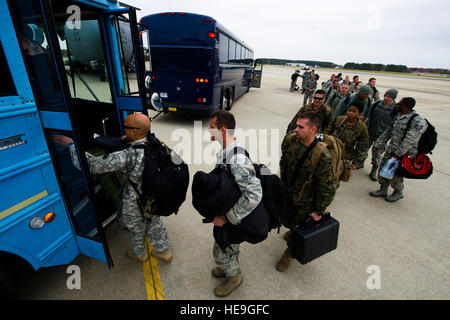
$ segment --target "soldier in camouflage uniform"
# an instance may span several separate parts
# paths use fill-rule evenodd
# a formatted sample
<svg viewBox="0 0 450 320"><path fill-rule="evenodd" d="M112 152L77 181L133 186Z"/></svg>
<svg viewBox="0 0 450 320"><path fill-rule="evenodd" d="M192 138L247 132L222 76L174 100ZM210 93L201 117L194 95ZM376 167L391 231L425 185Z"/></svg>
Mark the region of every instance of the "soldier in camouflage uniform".
<svg viewBox="0 0 450 320"><path fill-rule="evenodd" d="M260 181L257 177L251 160L244 154L240 153L234 154L234 150L237 145L233 135L236 123L234 117L230 112L224 111L218 111L212 115L209 130L211 134L211 140L221 143L223 150L217 154L217 162L216 167L221 167L231 172L242 194L232 209L224 216L218 216L214 218L213 224L220 227L227 223L237 225L258 206L262 198L262 187ZM223 251L215 241L213 249L213 255L217 266L212 271L213 276L220 278L226 277L226 279L222 284L215 288L214 294L219 297L224 297L230 294L242 281L242 277L238 262L239 250L239 244L232 244Z"/></svg>
<svg viewBox="0 0 450 320"><path fill-rule="evenodd" d="M117 172L122 174L124 187L119 212L123 225L127 231L130 243L127 253L129 257L143 262L148 259L148 252L145 241L145 233L155 249L150 254L156 258L166 262L170 262L172 258L172 254L168 249L169 245L167 232L159 216L152 216L151 219L144 219L138 205L138 195L128 180L129 179L136 184L139 192L141 191L142 181L142 176L144 165L144 150L131 148L97 157L95 157L86 152L86 157L91 174L101 174L109 172ZM146 116L142 114L131 114L126 118L124 127L125 133L129 141L133 141L131 145L143 144L147 141L146 137L150 130L150 119ZM81 171L79 161L76 149L71 138L63 136L54 136L54 142L64 146L69 146L73 164Z"/></svg>
<svg viewBox="0 0 450 320"><path fill-rule="evenodd" d="M308 99L310 104L311 103L313 98L314 93L317 87L317 82L318 76L314 74L311 74L311 79L308 80L305 85L305 91L303 105L304 106L305 106L307 101Z"/></svg>
<svg viewBox="0 0 450 320"><path fill-rule="evenodd" d="M340 139L344 145L344 160L348 160L352 162L351 166L353 170L364 162L367 156L367 152L369 148L369 138L368 129L359 116L363 109L363 104L358 101L354 101L347 110L347 115L337 117L325 131L325 134L330 134Z"/></svg>
<svg viewBox="0 0 450 320"><path fill-rule="evenodd" d="M305 112L309 112L309 111L318 113L321 117L322 125L319 132L323 132L326 129L330 122L332 118L332 110L330 106L324 103L325 101L325 92L322 90L317 90L314 94L314 98L313 103L302 107L293 118L289 124L285 134L288 134L296 129L296 123L300 114Z"/></svg>
<svg viewBox="0 0 450 320"><path fill-rule="evenodd" d="M372 104L368 112L369 120L368 118L369 141L369 149L375 142L378 138L386 129L390 123L393 119L396 113L396 104L395 100L399 91L395 89L388 89L385 94L383 100L380 100L373 103ZM369 175L373 181L377 181L377 173L382 157L382 153L376 152L372 149L372 157L371 161L372 167L371 171Z"/></svg>
<svg viewBox="0 0 450 320"><path fill-rule="evenodd" d="M407 154L413 157L417 155L418 142L422 134L427 129L427 124L424 118L419 115L415 116L408 131L406 131L408 120L416 113L413 109L415 105L415 100L410 97L406 97L397 103L396 107L399 112L382 135L378 138L373 147L376 152L382 152L386 149L380 168L382 168L388 159L393 158L400 160L403 155ZM378 191L370 192L370 195L376 197L384 197L387 202L394 202L404 197L403 192L404 185L402 177L395 175L390 181L378 175L378 180L380 184L380 188ZM389 184L394 188L394 192L389 196L387 196L387 191ZM385 145L390 141L387 147Z"/></svg>
<svg viewBox="0 0 450 320"><path fill-rule="evenodd" d="M332 167L332 156L329 150L325 149L320 155L317 167L313 171L311 159L312 152L309 153L303 164L298 165L299 160L311 144L314 142L316 133L320 127L320 117L315 112L307 112L299 115L296 131L285 136L281 147L282 153L280 161L280 167L281 177L286 184L289 190L288 209L282 216L282 223L285 227L289 228L301 223L305 220L308 215L316 221L320 220L321 216L332 201L336 192ZM285 251L276 265L276 269L281 272L286 270L290 265L292 258L290 249L290 230L284 235L284 239L288 242L288 247ZM312 183L307 183L312 175Z"/></svg>
<svg viewBox="0 0 450 320"><path fill-rule="evenodd" d="M301 75L302 79L302 88L301 93L304 94L305 90L305 89L306 84L310 78L310 73L305 70L302 76Z"/></svg>

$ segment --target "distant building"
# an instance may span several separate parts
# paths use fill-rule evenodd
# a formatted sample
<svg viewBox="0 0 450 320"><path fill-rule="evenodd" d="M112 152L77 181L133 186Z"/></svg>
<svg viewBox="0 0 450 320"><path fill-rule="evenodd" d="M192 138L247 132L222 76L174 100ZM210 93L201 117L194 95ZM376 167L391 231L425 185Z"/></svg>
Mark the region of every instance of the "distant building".
<svg viewBox="0 0 450 320"><path fill-rule="evenodd" d="M290 66L301 67L306 67L306 65L302 63L286 63L286 66Z"/></svg>

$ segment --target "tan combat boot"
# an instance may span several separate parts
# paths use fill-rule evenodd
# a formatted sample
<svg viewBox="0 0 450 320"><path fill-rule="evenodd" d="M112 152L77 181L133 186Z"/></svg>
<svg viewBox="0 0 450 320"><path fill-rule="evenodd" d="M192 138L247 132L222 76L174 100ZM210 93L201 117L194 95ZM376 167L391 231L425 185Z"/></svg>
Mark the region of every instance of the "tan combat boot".
<svg viewBox="0 0 450 320"><path fill-rule="evenodd" d="M164 262L169 263L172 259L172 254L167 248L165 251L161 252L159 252L155 250L152 251L151 254L153 257Z"/></svg>
<svg viewBox="0 0 450 320"><path fill-rule="evenodd" d="M283 239L287 242L288 242L291 236L291 230L289 230L283 235Z"/></svg>
<svg viewBox="0 0 450 320"><path fill-rule="evenodd" d="M239 269L239 273L232 277L226 277L226 280L221 284L217 287L215 288L214 292L215 296L219 297L223 297L227 296L242 283L243 279L243 278Z"/></svg>
<svg viewBox="0 0 450 320"><path fill-rule="evenodd" d="M292 261L292 257L289 248L287 248L279 260L276 265L276 270L279 270L277 271L282 272L288 269Z"/></svg>
<svg viewBox="0 0 450 320"><path fill-rule="evenodd" d="M130 258L138 261L143 262L147 261L149 257L147 250L145 253L142 257L139 257L134 254L130 247L128 247L127 254Z"/></svg>

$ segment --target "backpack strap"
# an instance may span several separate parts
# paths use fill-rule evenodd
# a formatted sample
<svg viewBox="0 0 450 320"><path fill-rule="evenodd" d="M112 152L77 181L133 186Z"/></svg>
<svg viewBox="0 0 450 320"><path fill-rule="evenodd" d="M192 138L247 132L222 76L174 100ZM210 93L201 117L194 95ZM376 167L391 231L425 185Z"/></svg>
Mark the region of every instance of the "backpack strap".
<svg viewBox="0 0 450 320"><path fill-rule="evenodd" d="M318 142L316 147L312 150L311 159L312 166L313 170L317 167L319 160L320 156L325 149L327 149L327 145L325 142L321 141L319 142Z"/></svg>
<svg viewBox="0 0 450 320"><path fill-rule="evenodd" d="M249 154L245 148L239 146L235 146L232 151L227 154L224 154L223 157L223 165L225 165L228 169L228 170L231 174L231 169L230 165L231 159L232 157L238 154L242 154L246 156L250 161L252 163L253 163L251 159Z"/></svg>
<svg viewBox="0 0 450 320"><path fill-rule="evenodd" d="M310 152L311 153L312 171L308 179L303 185L297 198L301 198L304 192L305 187L311 183L312 181L313 176L315 168L317 167L320 155L327 147L326 143L323 142L316 138L313 143L308 148L302 156L302 157L299 161L299 165L297 165L296 170L297 173L299 169L303 164Z"/></svg>
<svg viewBox="0 0 450 320"><path fill-rule="evenodd" d="M341 116L340 116L336 119L337 121L337 119L342 117L342 120L341 118L338 124L337 123L337 128L339 128L346 122L347 118L347 116L345 115Z"/></svg>
<svg viewBox="0 0 450 320"><path fill-rule="evenodd" d="M409 130L412 124L413 119L417 116L419 115L416 112L415 114L411 116L407 123L406 129L402 139L403 141L406 137L407 133Z"/></svg>
<svg viewBox="0 0 450 320"><path fill-rule="evenodd" d="M328 119L329 119L332 113L332 109L328 104L324 104L325 110L326 111L325 114Z"/></svg>

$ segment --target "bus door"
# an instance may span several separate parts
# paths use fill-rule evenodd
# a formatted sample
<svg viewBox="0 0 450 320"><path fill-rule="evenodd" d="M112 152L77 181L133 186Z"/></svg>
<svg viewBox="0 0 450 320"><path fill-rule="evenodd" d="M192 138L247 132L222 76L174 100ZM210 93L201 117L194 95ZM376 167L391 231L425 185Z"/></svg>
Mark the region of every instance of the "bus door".
<svg viewBox="0 0 450 320"><path fill-rule="evenodd" d="M260 88L261 86L262 74L263 66L262 59L256 59L254 63L252 80L251 83L251 87Z"/></svg>
<svg viewBox="0 0 450 320"><path fill-rule="evenodd" d="M114 103L111 84L114 77L110 76L106 51L101 30L101 10L78 2L65 0L8 0L9 5L29 77L60 188L76 234L77 244L81 253L105 262L111 267L113 264L106 240L104 229L114 220L117 209L117 204L101 177L90 174L85 155L86 150L92 153L97 152L93 140L95 134L101 135L118 136L122 135L121 125L122 120ZM74 165L68 148L59 146L51 142L52 135L65 135L73 139L79 164L79 169ZM71 23L69 6L74 6L81 11L79 25ZM120 186L115 185L118 194Z"/></svg>
<svg viewBox="0 0 450 320"><path fill-rule="evenodd" d="M131 7L124 9L109 10L102 13L101 22L105 37L105 42L109 64L109 73L113 75L112 80L112 87L113 97L123 121L130 112L141 112L147 115L148 111L147 99L150 98L150 92L146 97L146 85L148 89L151 81L151 76L145 74L145 71L151 71L151 63L149 45L149 36L148 32L139 32L136 20L136 9ZM143 44L147 44L148 50L143 47Z"/></svg>

